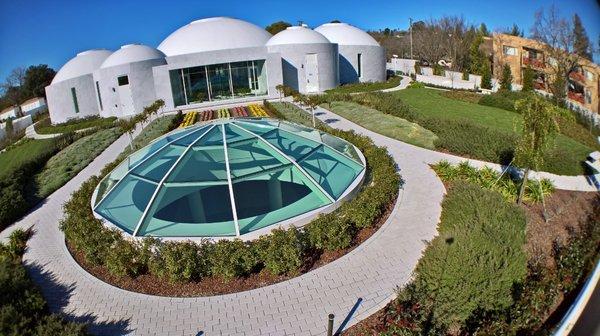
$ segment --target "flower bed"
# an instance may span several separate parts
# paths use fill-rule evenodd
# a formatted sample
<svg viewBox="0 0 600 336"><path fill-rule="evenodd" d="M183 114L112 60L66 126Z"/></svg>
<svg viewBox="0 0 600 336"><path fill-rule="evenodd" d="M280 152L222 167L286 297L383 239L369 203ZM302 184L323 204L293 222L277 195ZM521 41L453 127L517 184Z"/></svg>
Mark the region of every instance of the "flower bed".
<svg viewBox="0 0 600 336"><path fill-rule="evenodd" d="M196 111L193 111L186 113L184 116L183 122L179 125L179 128L181 128L189 126L194 124L196 120L197 114L197 112Z"/></svg>

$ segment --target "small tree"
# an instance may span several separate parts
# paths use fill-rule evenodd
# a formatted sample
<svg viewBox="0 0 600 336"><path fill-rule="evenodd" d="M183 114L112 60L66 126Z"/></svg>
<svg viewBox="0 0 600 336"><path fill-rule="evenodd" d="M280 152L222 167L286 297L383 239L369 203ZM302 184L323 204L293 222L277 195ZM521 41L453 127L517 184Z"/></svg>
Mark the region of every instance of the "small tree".
<svg viewBox="0 0 600 336"><path fill-rule="evenodd" d="M463 70L462 76L462 80L467 81L469 80L469 73L467 69Z"/></svg>
<svg viewBox="0 0 600 336"><path fill-rule="evenodd" d="M485 89L492 89L491 73L489 61L486 59L484 59L481 70L480 71L482 77L481 82L481 87Z"/></svg>
<svg viewBox="0 0 600 336"><path fill-rule="evenodd" d="M133 132L135 129L137 121L137 118L133 117L134 118L126 119L119 119L118 124L118 125L124 132L128 134L130 142L129 144L130 148L132 151L134 150L133 145Z"/></svg>
<svg viewBox="0 0 600 336"><path fill-rule="evenodd" d="M523 72L523 81L522 86L523 84L522 91L525 92L529 92L534 90L534 83L535 75L534 70L530 67L528 66Z"/></svg>
<svg viewBox="0 0 600 336"><path fill-rule="evenodd" d="M12 138L14 130L13 121L12 123L12 118L8 118L5 123L5 130L7 138Z"/></svg>
<svg viewBox="0 0 600 336"><path fill-rule="evenodd" d="M302 97L304 97L304 101L305 105L309 107L310 110L312 115L312 121L313 127L316 127L315 112L316 107L320 104L320 97L315 95L306 95Z"/></svg>
<svg viewBox="0 0 600 336"><path fill-rule="evenodd" d="M541 96L531 93L524 99L516 101L515 108L522 116L523 122L523 127L521 137L515 150L515 163L525 169L518 196L517 203L521 204L527 182L530 170L533 169L537 170L543 163L543 156L545 151L553 138L559 131L559 127L557 119L560 115L560 110L556 108Z"/></svg>
<svg viewBox="0 0 600 336"><path fill-rule="evenodd" d="M513 78L511 70L509 64L504 64L502 72L502 76L500 82L500 89L506 91L512 91L512 84Z"/></svg>
<svg viewBox="0 0 600 336"><path fill-rule="evenodd" d="M284 85L280 84L275 87L275 88L279 94L279 100L281 103L284 93L285 89Z"/></svg>

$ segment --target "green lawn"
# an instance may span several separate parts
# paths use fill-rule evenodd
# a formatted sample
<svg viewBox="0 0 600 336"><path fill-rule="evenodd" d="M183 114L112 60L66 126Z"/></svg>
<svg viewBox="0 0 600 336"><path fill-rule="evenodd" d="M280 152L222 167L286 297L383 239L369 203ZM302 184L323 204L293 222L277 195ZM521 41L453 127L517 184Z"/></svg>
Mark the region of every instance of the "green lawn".
<svg viewBox="0 0 600 336"><path fill-rule="evenodd" d="M105 118L93 117L88 118L80 119L69 121L64 123L53 125L50 124L50 119L48 118L41 121L35 125L35 129L37 133L41 134L45 134L66 133L93 127L109 127L115 123L116 117Z"/></svg>
<svg viewBox="0 0 600 336"><path fill-rule="evenodd" d="M521 118L519 114L498 108L480 105L445 97L442 92L428 89L406 89L389 94L398 96L413 109L423 116L441 119L458 120L468 120L478 125L502 132L506 132L518 135L522 126ZM586 173L581 163L589 153L596 150L560 133L556 138L555 145L549 152L543 169L550 172L567 175L576 175Z"/></svg>
<svg viewBox="0 0 600 336"><path fill-rule="evenodd" d="M91 135L86 136L76 141L58 153L49 160L40 173L35 176L35 183L37 187L37 197L44 198L62 186L66 183L84 168L118 138L121 136L122 132L119 128L112 128L98 131Z"/></svg>
<svg viewBox="0 0 600 336"><path fill-rule="evenodd" d="M25 139L23 141L15 145L11 146L4 152L0 153L0 180L14 170L19 168L24 162L28 162L33 157L38 157L55 150L54 145L54 140L50 139L39 140Z"/></svg>
<svg viewBox="0 0 600 336"><path fill-rule="evenodd" d="M280 118L284 119L290 122L311 127L312 127L312 116L305 111L294 105L290 103L286 103L273 102L264 107L268 108L269 105L275 109L277 113L281 114ZM325 125L321 120L315 117L316 126Z"/></svg>
<svg viewBox="0 0 600 336"><path fill-rule="evenodd" d="M387 89L395 87L399 85L402 77L393 77L384 82L362 83L346 84L333 89L327 90L326 93L349 93L368 92Z"/></svg>
<svg viewBox="0 0 600 336"><path fill-rule="evenodd" d="M434 133L426 129L415 123L387 114L383 114L379 111L353 102L334 102L324 107L335 113L368 129L392 138L400 140L404 142L431 149L435 149L434 142L438 138Z"/></svg>

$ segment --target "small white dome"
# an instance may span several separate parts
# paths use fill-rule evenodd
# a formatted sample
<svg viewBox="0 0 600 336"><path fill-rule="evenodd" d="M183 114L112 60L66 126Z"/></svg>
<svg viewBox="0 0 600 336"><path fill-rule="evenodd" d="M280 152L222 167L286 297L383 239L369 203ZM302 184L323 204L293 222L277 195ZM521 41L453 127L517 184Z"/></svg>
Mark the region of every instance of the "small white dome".
<svg viewBox="0 0 600 336"><path fill-rule="evenodd" d="M326 37L319 33L311 29L300 26L292 26L280 32L275 35L267 42L267 46L294 44L331 43Z"/></svg>
<svg viewBox="0 0 600 336"><path fill-rule="evenodd" d="M187 25L180 28L167 37L157 48L166 55L171 56L217 50L264 46L266 42L270 39L272 35L262 28L251 23L237 19L222 17L214 17L194 21Z"/></svg>
<svg viewBox="0 0 600 336"><path fill-rule="evenodd" d="M135 44L129 44L123 46L118 50L113 53L102 63L101 68L106 68L114 66L148 60L159 59L166 57L161 51L145 45Z"/></svg>
<svg viewBox="0 0 600 336"><path fill-rule="evenodd" d="M323 35L333 43L337 43L339 45L357 45L376 46L380 46L378 42L374 38L364 31L351 25L344 23L326 23L314 29Z"/></svg>
<svg viewBox="0 0 600 336"><path fill-rule="evenodd" d="M51 83L52 84L91 73L99 68L106 58L112 54L112 51L103 49L96 49L92 50L88 50L77 54L77 56L68 61L57 73Z"/></svg>

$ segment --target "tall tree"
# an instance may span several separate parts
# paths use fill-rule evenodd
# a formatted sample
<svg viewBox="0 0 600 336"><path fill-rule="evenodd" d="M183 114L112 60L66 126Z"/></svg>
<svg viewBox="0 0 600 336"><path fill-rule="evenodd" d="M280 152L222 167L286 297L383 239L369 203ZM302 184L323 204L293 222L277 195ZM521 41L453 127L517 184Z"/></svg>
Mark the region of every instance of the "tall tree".
<svg viewBox="0 0 600 336"><path fill-rule="evenodd" d="M479 32L483 35L485 36L489 36L490 34L490 33L485 23L481 23L479 28Z"/></svg>
<svg viewBox="0 0 600 336"><path fill-rule="evenodd" d="M581 20L578 14L574 14L573 21L574 48L574 52L580 56L591 61L592 59L592 48L587 34L585 29L582 24Z"/></svg>
<svg viewBox="0 0 600 336"><path fill-rule="evenodd" d="M0 84L4 97L12 106L19 105L26 99L23 93L23 88L26 70L21 67L17 67L10 72L6 79L4 83Z"/></svg>
<svg viewBox="0 0 600 336"><path fill-rule="evenodd" d="M552 5L548 11L541 10L535 13L535 21L532 30L532 34L533 38L545 43L544 47L544 51L547 56L547 65L551 68L552 76L546 76L547 86L552 93L557 104L562 104L566 95L567 89L567 79L570 73L575 70L578 65L581 61L582 57L574 52L574 30L571 24L572 22L561 17L557 9Z"/></svg>
<svg viewBox="0 0 600 336"><path fill-rule="evenodd" d="M516 110L521 114L523 122L522 134L515 150L515 160L516 164L525 169L519 193L517 202L521 203L527 183L530 170L533 169L537 170L543 163L543 157L546 150L554 137L559 131L558 119L561 115L560 110L556 108L546 101L542 96L535 94L530 94L524 99L518 100L515 104Z"/></svg>
<svg viewBox="0 0 600 336"><path fill-rule="evenodd" d="M485 89L492 89L492 75L490 67L491 67L490 61L486 58L484 58L480 71L482 79L481 80L481 87Z"/></svg>
<svg viewBox="0 0 600 336"><path fill-rule="evenodd" d="M534 70L530 67L529 66L524 69L523 74L522 92L529 92L534 90L534 83L535 75Z"/></svg>
<svg viewBox="0 0 600 336"><path fill-rule="evenodd" d="M485 56L480 49L480 47L483 42L483 35L478 33L476 37L472 41L469 47L469 68L471 73L476 74L482 74L482 67L484 62Z"/></svg>
<svg viewBox="0 0 600 336"><path fill-rule="evenodd" d="M520 29L516 23L511 27L511 28L505 31L506 34L519 37L523 37L524 35L524 34L523 30Z"/></svg>
<svg viewBox="0 0 600 336"><path fill-rule="evenodd" d="M40 97L45 96L45 87L49 85L56 74L56 72L45 64L39 64L41 65L31 66L26 70L24 79L23 88L24 94L27 98L36 97Z"/></svg>
<svg viewBox="0 0 600 336"><path fill-rule="evenodd" d="M502 70L502 74L500 82L500 89L504 91L511 91L512 89L512 84L513 78L510 66L508 63L505 63Z"/></svg>
<svg viewBox="0 0 600 336"><path fill-rule="evenodd" d="M286 29L287 28L293 26L289 23L284 21L278 21L269 25L265 28L267 31L273 35L274 35Z"/></svg>

